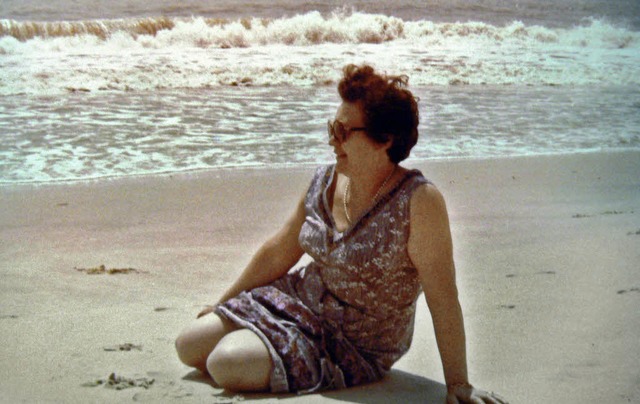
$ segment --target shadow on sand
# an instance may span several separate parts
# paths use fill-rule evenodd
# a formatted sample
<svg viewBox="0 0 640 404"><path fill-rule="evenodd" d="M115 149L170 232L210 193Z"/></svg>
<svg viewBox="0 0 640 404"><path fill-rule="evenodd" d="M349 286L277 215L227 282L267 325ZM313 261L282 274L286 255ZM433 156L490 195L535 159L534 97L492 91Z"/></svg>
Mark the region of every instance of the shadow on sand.
<svg viewBox="0 0 640 404"><path fill-rule="evenodd" d="M323 397L333 401L355 403L378 404L386 404L396 402L406 403L441 404L445 402L446 388L443 384L427 378L396 369L392 369L382 381L370 384L341 390L320 392L314 395L318 397ZM251 394L243 393L244 401L267 401L276 398L285 400L305 397L293 394ZM209 377L203 375L199 372L195 371L185 376L183 380L192 381L211 385L214 389L219 389ZM233 392L222 391L215 397L233 399L239 395ZM316 401L313 394L306 397L312 401Z"/></svg>

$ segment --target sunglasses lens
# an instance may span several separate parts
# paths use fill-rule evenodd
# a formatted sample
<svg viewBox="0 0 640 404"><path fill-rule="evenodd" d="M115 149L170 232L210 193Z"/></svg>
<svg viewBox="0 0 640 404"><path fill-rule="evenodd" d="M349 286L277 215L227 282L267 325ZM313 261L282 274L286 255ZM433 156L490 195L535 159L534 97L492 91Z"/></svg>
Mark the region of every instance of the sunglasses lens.
<svg viewBox="0 0 640 404"><path fill-rule="evenodd" d="M346 130L342 123L338 122L337 121L336 128L336 134L339 140L342 142L346 139Z"/></svg>
<svg viewBox="0 0 640 404"><path fill-rule="evenodd" d="M345 130L343 125L338 121L334 121L333 124L330 120L328 123L328 131L329 137L331 137L335 138L338 142L342 142L344 140L345 136Z"/></svg>

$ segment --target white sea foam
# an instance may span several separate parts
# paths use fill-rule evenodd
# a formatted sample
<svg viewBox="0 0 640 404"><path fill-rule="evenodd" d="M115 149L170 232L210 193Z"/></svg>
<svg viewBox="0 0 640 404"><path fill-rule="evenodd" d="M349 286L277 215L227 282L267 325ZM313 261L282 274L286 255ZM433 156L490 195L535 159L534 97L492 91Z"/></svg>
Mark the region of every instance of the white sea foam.
<svg viewBox="0 0 640 404"><path fill-rule="evenodd" d="M334 88L245 88L220 87L208 90L170 90L120 93L116 92L71 94L53 97L8 96L0 98L0 183L47 182L174 172L222 167L298 165L332 162L333 158L326 131L326 120L334 116L338 100ZM420 140L412 152L411 159L526 155L640 148L640 93L637 87L607 87L434 86L413 89L420 98Z"/></svg>
<svg viewBox="0 0 640 404"><path fill-rule="evenodd" d="M340 66L348 63L369 62L386 71L409 74L413 85L480 84L570 85L601 84L640 84L640 34L596 19L575 28L550 28L514 22L505 26L497 26L481 22L439 23L424 20L406 21L396 17L377 14L335 12L329 15L311 12L287 18L269 19L216 20L199 17L65 22L20 22L9 20L0 20L0 94L54 94L67 91L144 90L179 88L208 88L222 85L287 86L327 85L336 82Z"/></svg>

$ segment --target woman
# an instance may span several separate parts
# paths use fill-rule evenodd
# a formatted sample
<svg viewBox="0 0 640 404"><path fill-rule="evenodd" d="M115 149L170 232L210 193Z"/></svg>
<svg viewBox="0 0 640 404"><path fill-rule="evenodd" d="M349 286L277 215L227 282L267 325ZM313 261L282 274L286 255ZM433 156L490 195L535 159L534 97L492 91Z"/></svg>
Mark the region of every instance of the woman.
<svg viewBox="0 0 640 404"><path fill-rule="evenodd" d="M371 67L348 65L338 87L342 101L334 121L328 123L329 141L336 155L336 164L318 169L307 192L286 224L260 248L241 275L214 306L202 311L195 322L181 333L176 342L179 357L186 364L209 374L220 387L238 391L307 392L352 386L377 380L408 350L412 338L416 304L421 289L425 294L432 317L448 390L447 402L502 403L502 399L470 386L467 375L464 325L457 292L448 217L444 201L439 191L416 170L407 170L398 164L408 156L418 137L418 109L416 100L406 88L407 77L388 77L377 74ZM306 251L314 259L309 265L290 271Z"/></svg>

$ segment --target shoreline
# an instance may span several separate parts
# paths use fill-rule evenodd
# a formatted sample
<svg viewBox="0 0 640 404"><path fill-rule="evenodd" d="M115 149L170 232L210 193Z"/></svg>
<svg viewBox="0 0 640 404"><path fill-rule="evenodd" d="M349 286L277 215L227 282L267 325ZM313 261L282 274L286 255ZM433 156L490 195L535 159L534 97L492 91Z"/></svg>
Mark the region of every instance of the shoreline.
<svg viewBox="0 0 640 404"><path fill-rule="evenodd" d="M7 402L208 402L256 401L263 402L443 402L442 371L424 298L419 298L413 346L382 383L345 390L299 397L224 393L178 362L172 340L205 304L213 302L248 261L258 245L286 219L308 185L315 166L283 168L234 169L65 184L0 186L3 207L0 213L0 339L0 388ZM420 169L444 194L450 213L461 302L466 320L470 382L504 396L512 402L625 403L640 400L639 372L635 359L640 353L640 323L636 308L640 297L639 251L640 233L640 150L543 156L410 162L409 167ZM154 383L122 390L82 386L113 374ZM75 268L136 268L129 274L88 274ZM119 350L128 343L132 350Z"/></svg>
<svg viewBox="0 0 640 404"><path fill-rule="evenodd" d="M181 177L223 174L224 173L268 170L269 171L308 170L324 164L331 164L331 162L319 162L317 163L293 163L242 165L184 169L186 170L141 173L122 175L117 174L95 177L50 180L46 181L36 180L14 181L0 181L0 191L7 188L21 187L71 186L85 184L95 184L105 182L132 181L140 181L151 178ZM567 152L555 152L532 154L518 154L503 156L454 156L410 159L402 163L403 166L421 166L436 163L474 161L503 160L572 156L599 154L620 154L640 152L640 148L617 148L619 149L595 150L586 150Z"/></svg>

